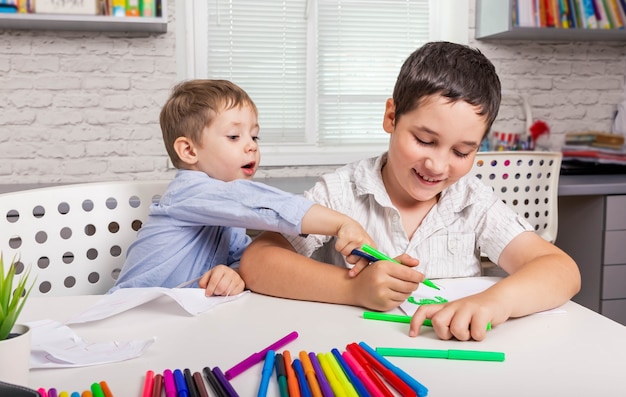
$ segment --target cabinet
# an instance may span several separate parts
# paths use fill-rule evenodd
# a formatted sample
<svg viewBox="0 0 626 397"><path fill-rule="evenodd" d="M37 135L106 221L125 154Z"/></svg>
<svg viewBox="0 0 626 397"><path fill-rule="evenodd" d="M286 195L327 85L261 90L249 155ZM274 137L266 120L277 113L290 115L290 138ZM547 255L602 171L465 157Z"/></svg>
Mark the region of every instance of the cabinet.
<svg viewBox="0 0 626 397"><path fill-rule="evenodd" d="M166 0L162 0L162 16L158 17L119 17L95 15L46 14L14 14L0 13L0 30L5 29L36 30L60 30L83 31L109 31L142 32L163 33L167 32L167 4Z"/></svg>
<svg viewBox="0 0 626 397"><path fill-rule="evenodd" d="M626 29L613 29L551 28L519 27L513 25L513 8L516 1L510 0L476 0L476 23L475 38L479 40L499 39L506 40L539 40L562 41L613 41L626 40Z"/></svg>
<svg viewBox="0 0 626 397"><path fill-rule="evenodd" d="M559 230L556 244L573 258L579 266L582 278L582 289L573 300L616 321L626 325L626 251L624 247L626 243L626 195L571 196L559 197Z"/></svg>

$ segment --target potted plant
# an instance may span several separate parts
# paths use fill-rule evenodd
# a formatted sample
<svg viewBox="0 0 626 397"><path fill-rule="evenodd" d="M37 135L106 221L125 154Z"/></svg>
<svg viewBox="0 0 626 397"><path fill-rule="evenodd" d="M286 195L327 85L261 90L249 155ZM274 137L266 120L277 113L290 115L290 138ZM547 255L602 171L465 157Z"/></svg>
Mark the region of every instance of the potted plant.
<svg viewBox="0 0 626 397"><path fill-rule="evenodd" d="M2 254L0 252L0 381L23 385L27 385L30 355L30 330L28 326L21 324L16 324L21 311L33 287L34 283L27 288L26 284L30 275L30 268L16 280L16 263L14 257L5 274L5 268ZM15 280L16 284L14 289Z"/></svg>

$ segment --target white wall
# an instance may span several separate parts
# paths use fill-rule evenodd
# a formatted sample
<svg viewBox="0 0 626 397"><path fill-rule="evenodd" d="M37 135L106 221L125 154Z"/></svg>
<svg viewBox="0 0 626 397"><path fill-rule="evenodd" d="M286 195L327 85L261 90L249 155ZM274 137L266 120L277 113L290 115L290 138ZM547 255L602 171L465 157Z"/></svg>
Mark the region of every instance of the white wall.
<svg viewBox="0 0 626 397"><path fill-rule="evenodd" d="M167 157L161 138L158 120L159 111L176 79L176 32L174 0L168 4L169 26L166 34L35 31L0 30L0 184L77 182L103 180L172 178L172 171L166 169ZM469 25L470 45L480 48L495 63L506 93L525 93L529 96L534 118L547 121L555 135L571 131L596 130L609 132L616 105L623 100L626 65L626 42L481 42L474 40L474 0ZM494 130L521 132L525 125L523 109L517 99L505 96ZM259 170L258 177L293 176L316 176L335 167L289 167Z"/></svg>

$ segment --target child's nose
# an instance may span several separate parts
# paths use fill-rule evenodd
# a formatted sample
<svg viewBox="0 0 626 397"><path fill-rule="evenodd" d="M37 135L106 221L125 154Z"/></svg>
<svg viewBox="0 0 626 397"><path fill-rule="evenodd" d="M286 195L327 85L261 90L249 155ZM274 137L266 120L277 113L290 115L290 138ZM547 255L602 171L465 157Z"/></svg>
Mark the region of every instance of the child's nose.
<svg viewBox="0 0 626 397"><path fill-rule="evenodd" d="M434 174L442 174L446 171L448 164L447 157L443 154L436 151L426 158L425 165L428 170Z"/></svg>

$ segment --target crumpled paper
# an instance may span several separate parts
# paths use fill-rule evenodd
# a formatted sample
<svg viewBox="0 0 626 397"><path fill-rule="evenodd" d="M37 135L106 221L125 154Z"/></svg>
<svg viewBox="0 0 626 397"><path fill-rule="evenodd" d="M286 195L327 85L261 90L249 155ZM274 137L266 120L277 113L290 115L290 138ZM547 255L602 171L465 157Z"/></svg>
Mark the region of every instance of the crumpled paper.
<svg viewBox="0 0 626 397"><path fill-rule="evenodd" d="M68 325L100 320L120 313L165 295L177 302L184 310L193 315L198 315L222 303L238 299L250 291L245 291L237 295L224 297L218 296L206 297L204 289L198 288L170 288L153 287L149 288L134 288L120 289L109 295L103 295L101 299L84 311L72 317L64 324L48 319L26 323L31 329L31 347L30 368L51 368L74 367L97 365L128 360L139 356L157 340L154 336L144 340L115 341L94 343L85 340L78 336Z"/></svg>

